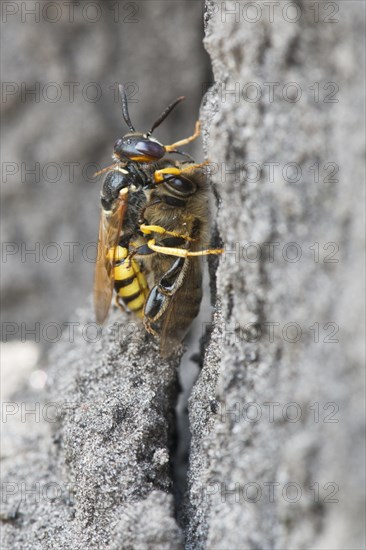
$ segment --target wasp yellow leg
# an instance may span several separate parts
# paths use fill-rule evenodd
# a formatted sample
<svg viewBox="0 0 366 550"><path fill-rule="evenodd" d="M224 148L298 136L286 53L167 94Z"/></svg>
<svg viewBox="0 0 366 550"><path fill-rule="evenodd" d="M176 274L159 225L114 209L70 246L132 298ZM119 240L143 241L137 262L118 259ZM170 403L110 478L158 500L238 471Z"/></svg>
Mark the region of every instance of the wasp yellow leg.
<svg viewBox="0 0 366 550"><path fill-rule="evenodd" d="M189 143L195 140L200 134L200 123L201 122L197 121L195 127L195 131L193 135L189 137L179 141L171 145L165 146L165 150L168 152L172 150L177 149L176 148Z"/></svg>
<svg viewBox="0 0 366 550"><path fill-rule="evenodd" d="M179 174L183 173L184 172L193 171L197 169L211 164L210 161L205 161L201 163L196 163L192 164L184 168L179 169Z"/></svg>
<svg viewBox="0 0 366 550"><path fill-rule="evenodd" d="M184 172L192 172L202 167L210 164L209 160L198 164L191 164L185 168L169 167L161 169L155 171L153 176L155 183L161 183L165 181L165 176L178 176Z"/></svg>
<svg viewBox="0 0 366 550"><path fill-rule="evenodd" d="M156 225L147 225L143 224L140 226L140 230L145 234L158 233L162 235L168 235L176 237L180 237L188 241L192 241L196 240L188 236L183 235L179 232L169 231L160 226Z"/></svg>
<svg viewBox="0 0 366 550"><path fill-rule="evenodd" d="M154 251L162 254L176 256L186 258L186 257L199 256L209 255L213 254L218 255L223 253L225 249L208 249L199 251L191 252L189 250L185 249L169 247L161 246L155 244L155 239L148 240L148 247Z"/></svg>

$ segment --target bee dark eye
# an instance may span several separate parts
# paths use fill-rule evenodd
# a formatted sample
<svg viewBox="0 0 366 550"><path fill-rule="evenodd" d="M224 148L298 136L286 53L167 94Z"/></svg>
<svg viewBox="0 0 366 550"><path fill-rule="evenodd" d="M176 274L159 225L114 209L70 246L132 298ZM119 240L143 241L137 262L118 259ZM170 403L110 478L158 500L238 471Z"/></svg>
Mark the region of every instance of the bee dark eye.
<svg viewBox="0 0 366 550"><path fill-rule="evenodd" d="M166 186L173 191L175 191L181 195L190 195L194 193L196 189L195 185L192 181L187 178L178 177L176 178L167 178L164 182Z"/></svg>

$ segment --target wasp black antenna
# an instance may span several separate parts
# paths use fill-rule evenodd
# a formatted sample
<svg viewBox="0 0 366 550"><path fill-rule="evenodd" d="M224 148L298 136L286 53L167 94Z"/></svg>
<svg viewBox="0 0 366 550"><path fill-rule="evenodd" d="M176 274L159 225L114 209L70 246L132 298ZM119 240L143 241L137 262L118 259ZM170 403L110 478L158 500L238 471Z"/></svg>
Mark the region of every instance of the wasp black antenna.
<svg viewBox="0 0 366 550"><path fill-rule="evenodd" d="M120 84L119 86L119 90L122 100L122 109L123 117L127 125L132 132L135 132L135 128L133 126L129 116L128 107L128 103L126 91L124 86Z"/></svg>
<svg viewBox="0 0 366 550"><path fill-rule="evenodd" d="M181 96L171 103L163 112L160 116L154 123L152 127L147 134L149 137L152 133L165 119L178 103L185 99L185 96Z"/></svg>

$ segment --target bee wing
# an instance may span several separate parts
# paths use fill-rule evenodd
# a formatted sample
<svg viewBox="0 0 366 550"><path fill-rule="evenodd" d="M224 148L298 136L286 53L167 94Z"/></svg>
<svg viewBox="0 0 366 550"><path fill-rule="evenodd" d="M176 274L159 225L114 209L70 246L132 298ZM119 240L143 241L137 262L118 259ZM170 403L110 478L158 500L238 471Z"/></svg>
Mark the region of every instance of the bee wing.
<svg viewBox="0 0 366 550"><path fill-rule="evenodd" d="M110 251L117 246L120 236L127 207L128 190L124 187L111 212L107 212L102 207L99 228L98 251L95 270L94 285L94 305L96 320L99 324L103 323L107 317L113 293L114 278L113 273L115 258L110 256Z"/></svg>
<svg viewBox="0 0 366 550"><path fill-rule="evenodd" d="M198 314L202 297L202 275L200 258L190 257L185 260L186 265L183 268L185 271L184 279L181 285L172 296L163 317L160 338L160 352L163 357L169 357L177 346L183 339L187 332L192 321Z"/></svg>

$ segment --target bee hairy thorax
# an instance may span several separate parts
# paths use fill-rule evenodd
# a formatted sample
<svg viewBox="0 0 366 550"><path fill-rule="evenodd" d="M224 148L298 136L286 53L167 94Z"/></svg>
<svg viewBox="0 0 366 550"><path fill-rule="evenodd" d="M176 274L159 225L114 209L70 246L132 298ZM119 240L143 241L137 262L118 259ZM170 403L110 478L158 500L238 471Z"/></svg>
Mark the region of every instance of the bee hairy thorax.
<svg viewBox="0 0 366 550"><path fill-rule="evenodd" d="M163 183L156 188L151 194L149 202L144 212L144 216L147 224L152 225L159 225L170 231L174 231L191 239L190 244L190 249L195 250L195 242L200 242L205 239L208 231L209 217L209 200L206 186L203 185L194 187L192 193L187 193L184 195L172 189L172 185ZM160 236L156 235L157 243L161 240ZM178 246L170 243L168 246ZM180 244L184 244L184 240Z"/></svg>

